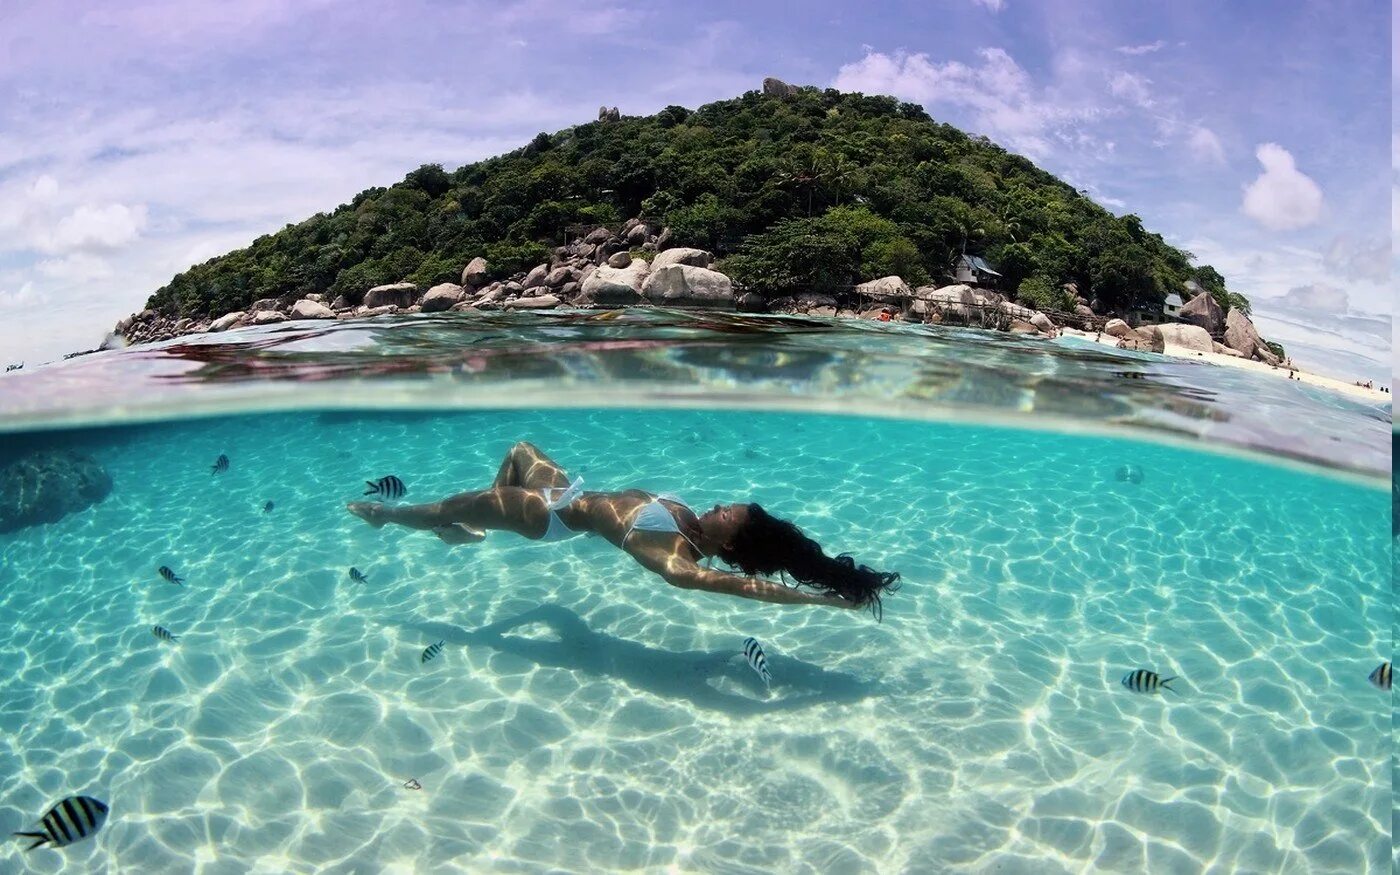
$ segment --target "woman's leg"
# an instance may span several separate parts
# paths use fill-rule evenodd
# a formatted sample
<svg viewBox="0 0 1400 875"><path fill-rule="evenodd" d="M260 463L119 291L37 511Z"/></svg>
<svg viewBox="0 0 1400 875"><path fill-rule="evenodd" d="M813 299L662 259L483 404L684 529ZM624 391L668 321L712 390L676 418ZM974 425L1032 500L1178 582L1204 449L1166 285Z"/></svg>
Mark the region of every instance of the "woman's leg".
<svg viewBox="0 0 1400 875"><path fill-rule="evenodd" d="M347 505L347 510L378 528L390 523L423 530L433 530L448 543L466 543L478 540L485 536L471 530L507 530L532 538L539 538L548 527L548 507L539 491L517 487L494 487L487 490L467 492L433 503L404 506L393 506L368 502L353 502Z"/></svg>
<svg viewBox="0 0 1400 875"><path fill-rule="evenodd" d="M512 446L504 458L494 482L494 487L518 487L526 489L542 489L548 487L567 487L570 483L564 470L534 445L528 442L521 441Z"/></svg>

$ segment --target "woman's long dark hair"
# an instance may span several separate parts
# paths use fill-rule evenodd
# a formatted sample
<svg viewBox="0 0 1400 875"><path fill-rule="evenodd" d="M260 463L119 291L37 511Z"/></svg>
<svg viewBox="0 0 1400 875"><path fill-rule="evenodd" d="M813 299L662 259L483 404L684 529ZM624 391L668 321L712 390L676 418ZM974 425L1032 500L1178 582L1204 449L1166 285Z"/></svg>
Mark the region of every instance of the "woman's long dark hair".
<svg viewBox="0 0 1400 875"><path fill-rule="evenodd" d="M868 606L878 621L882 616L881 594L897 590L900 574L896 572L881 572L856 563L850 554L828 557L818 543L806 536L793 523L773 517L757 504L748 504L748 522L735 533L733 541L718 553L720 559L750 575L781 573L789 575L799 583L812 586L830 595L836 595L863 607Z"/></svg>

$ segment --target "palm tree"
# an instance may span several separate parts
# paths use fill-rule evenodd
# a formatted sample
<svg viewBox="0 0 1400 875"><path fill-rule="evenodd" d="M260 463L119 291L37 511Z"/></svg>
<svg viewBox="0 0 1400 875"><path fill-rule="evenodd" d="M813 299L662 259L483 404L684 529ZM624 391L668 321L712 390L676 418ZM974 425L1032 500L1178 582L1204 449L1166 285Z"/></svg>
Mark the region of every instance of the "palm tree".
<svg viewBox="0 0 1400 875"><path fill-rule="evenodd" d="M827 171L827 162L824 153L818 150L814 150L804 155L791 156L779 167L775 175L775 180L779 185L790 186L800 192L807 191L807 216L811 217L814 192Z"/></svg>

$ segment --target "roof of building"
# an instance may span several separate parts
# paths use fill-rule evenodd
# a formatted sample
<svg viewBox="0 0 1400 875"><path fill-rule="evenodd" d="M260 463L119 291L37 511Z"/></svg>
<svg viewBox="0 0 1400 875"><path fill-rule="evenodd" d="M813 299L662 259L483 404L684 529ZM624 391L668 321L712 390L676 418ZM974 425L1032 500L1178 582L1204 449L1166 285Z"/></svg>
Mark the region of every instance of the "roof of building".
<svg viewBox="0 0 1400 875"><path fill-rule="evenodd" d="M964 255L963 258L976 270L996 276L1001 276L1001 274L993 269L985 260L978 256L972 255Z"/></svg>
<svg viewBox="0 0 1400 875"><path fill-rule="evenodd" d="M1184 304L1181 297L1175 293L1170 293L1165 300L1165 306L1180 307Z"/></svg>

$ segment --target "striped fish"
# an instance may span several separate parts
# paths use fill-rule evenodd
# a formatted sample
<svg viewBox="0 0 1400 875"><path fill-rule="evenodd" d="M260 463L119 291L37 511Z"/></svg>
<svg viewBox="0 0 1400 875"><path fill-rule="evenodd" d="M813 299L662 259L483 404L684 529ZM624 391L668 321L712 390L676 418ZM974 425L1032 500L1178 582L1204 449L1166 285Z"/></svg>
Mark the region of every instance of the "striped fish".
<svg viewBox="0 0 1400 875"><path fill-rule="evenodd" d="M363 584L368 582L367 576L354 566L349 569L349 576L352 581Z"/></svg>
<svg viewBox="0 0 1400 875"><path fill-rule="evenodd" d="M406 487L401 479L391 474L376 481L366 481L367 489L363 495L377 494L383 497L394 499L399 498L406 494Z"/></svg>
<svg viewBox="0 0 1400 875"><path fill-rule="evenodd" d="M426 663L430 661L440 654L443 649L445 644L445 640L431 645L424 650L421 657L421 662Z"/></svg>
<svg viewBox="0 0 1400 875"><path fill-rule="evenodd" d="M211 469L213 473L217 474L226 472L230 466L229 458L225 454L220 454L217 458Z"/></svg>
<svg viewBox="0 0 1400 875"><path fill-rule="evenodd" d="M765 653L760 643L754 637L747 637L743 645L743 653L749 665L764 681L766 685L771 685L771 675L768 668Z"/></svg>
<svg viewBox="0 0 1400 875"><path fill-rule="evenodd" d="M162 566L157 570L162 578L171 583L178 585L183 585L184 579L177 576L173 570L167 566Z"/></svg>
<svg viewBox="0 0 1400 875"><path fill-rule="evenodd" d="M1161 689L1165 689L1177 693L1175 689L1170 687L1169 683L1178 678L1172 677L1163 679L1155 672L1145 669L1137 669L1126 674L1121 681L1122 685L1135 692L1155 694Z"/></svg>
<svg viewBox="0 0 1400 875"><path fill-rule="evenodd" d="M158 639L164 641L168 641L173 643L179 640L178 636L173 635L170 631L159 625L155 625L152 630L152 634Z"/></svg>
<svg viewBox="0 0 1400 875"><path fill-rule="evenodd" d="M271 513L274 508L274 503L271 501L267 501L263 507L263 514Z"/></svg>
<svg viewBox="0 0 1400 875"><path fill-rule="evenodd" d="M1368 677L1369 682L1382 690L1390 691L1392 687L1392 666L1390 661L1385 661L1375 668Z"/></svg>
<svg viewBox="0 0 1400 875"><path fill-rule="evenodd" d="M64 847L95 834L105 822L108 814L108 806L95 798L84 796L67 797L54 806L40 821L40 831L15 832L15 836L37 840L25 850L31 850L47 844L55 848Z"/></svg>

